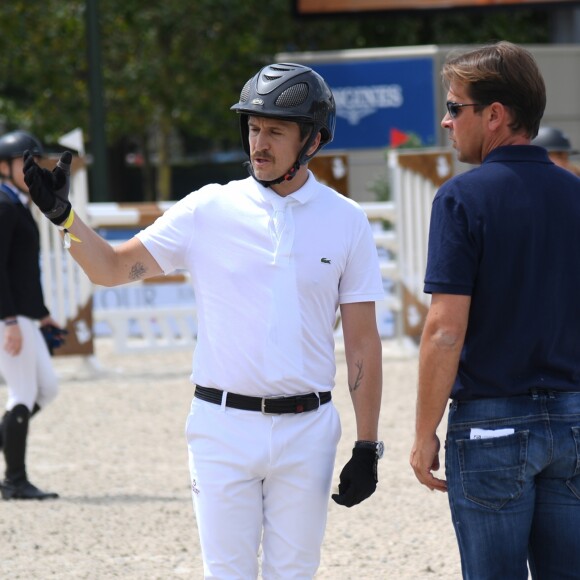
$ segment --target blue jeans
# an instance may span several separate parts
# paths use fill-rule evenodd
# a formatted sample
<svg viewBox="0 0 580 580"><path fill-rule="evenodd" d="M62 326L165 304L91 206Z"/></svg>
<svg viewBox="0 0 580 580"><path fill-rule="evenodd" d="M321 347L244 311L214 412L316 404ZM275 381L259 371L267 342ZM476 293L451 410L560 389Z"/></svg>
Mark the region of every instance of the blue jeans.
<svg viewBox="0 0 580 580"><path fill-rule="evenodd" d="M580 393L561 393L546 391L535 391L529 395L471 401L454 401L450 404L446 445L446 474L451 513L460 551L463 578L470 580L527 580L528 574L527 563L534 579L543 580L580 579Z"/></svg>

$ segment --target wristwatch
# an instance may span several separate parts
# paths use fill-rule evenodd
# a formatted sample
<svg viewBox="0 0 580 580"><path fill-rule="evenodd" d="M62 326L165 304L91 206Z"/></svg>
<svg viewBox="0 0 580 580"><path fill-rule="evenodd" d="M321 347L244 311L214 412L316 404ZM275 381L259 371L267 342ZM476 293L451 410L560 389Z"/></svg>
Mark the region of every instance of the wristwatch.
<svg viewBox="0 0 580 580"><path fill-rule="evenodd" d="M371 449L375 450L377 459L381 459L384 454L384 445L383 441L376 441L360 440L356 440L355 443L355 448L364 448Z"/></svg>

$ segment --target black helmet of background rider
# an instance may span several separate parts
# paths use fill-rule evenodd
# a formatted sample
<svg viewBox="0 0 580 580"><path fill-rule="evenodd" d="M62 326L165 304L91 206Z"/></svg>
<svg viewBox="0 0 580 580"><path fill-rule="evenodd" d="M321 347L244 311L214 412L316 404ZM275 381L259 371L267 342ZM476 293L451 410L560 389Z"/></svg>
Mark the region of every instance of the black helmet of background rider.
<svg viewBox="0 0 580 580"><path fill-rule="evenodd" d="M248 171L260 183L266 187L291 180L300 166L305 164L324 146L332 141L336 122L336 108L334 98L330 89L322 77L309 67L291 63L270 64L263 68L245 84L240 95L239 102L230 108L240 114L240 124L242 144L246 154L250 157L248 116L267 117L311 125L312 129L294 164L285 174L274 180L268 181L259 180L255 177L251 163L248 163ZM317 149L308 156L307 152L320 131L321 136L320 143Z"/></svg>
<svg viewBox="0 0 580 580"><path fill-rule="evenodd" d="M573 150L569 137L561 130L557 128L549 126L544 126L539 128L538 135L532 140L531 144L545 148L549 152L563 152L572 155L576 155L579 151Z"/></svg>
<svg viewBox="0 0 580 580"><path fill-rule="evenodd" d="M41 157L45 154L42 145L38 139L25 131L17 130L12 132L7 133L0 137L0 161L7 161L9 165L9 171L8 175L0 173L0 178L4 178L13 181L12 164L12 160L22 157L24 151L28 150L36 157Z"/></svg>

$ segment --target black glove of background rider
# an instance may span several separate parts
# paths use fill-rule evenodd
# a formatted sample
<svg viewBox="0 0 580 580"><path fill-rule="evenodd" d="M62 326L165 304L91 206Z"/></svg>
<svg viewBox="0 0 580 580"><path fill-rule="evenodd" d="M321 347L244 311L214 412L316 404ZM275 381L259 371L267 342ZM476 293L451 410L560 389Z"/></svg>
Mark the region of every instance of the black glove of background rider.
<svg viewBox="0 0 580 580"><path fill-rule="evenodd" d="M52 171L39 167L28 149L23 155L24 165L24 180L29 189L30 195L33 201L48 219L56 225L64 223L70 214L71 206L68 198L70 186L70 168L72 160L72 154L66 150L61 156L55 167Z"/></svg>
<svg viewBox="0 0 580 580"><path fill-rule="evenodd" d="M69 333L66 329L58 327L54 325L50 324L46 324L40 327L41 332L46 343L51 356L54 354L54 349L62 346L65 342L65 335Z"/></svg>
<svg viewBox="0 0 580 580"><path fill-rule="evenodd" d="M376 451L373 449L354 447L351 458L344 467L340 475L340 480L338 488L339 494L332 494L332 498L336 503L348 507L352 507L360 503L369 497L375 492L378 481L377 467L378 459Z"/></svg>

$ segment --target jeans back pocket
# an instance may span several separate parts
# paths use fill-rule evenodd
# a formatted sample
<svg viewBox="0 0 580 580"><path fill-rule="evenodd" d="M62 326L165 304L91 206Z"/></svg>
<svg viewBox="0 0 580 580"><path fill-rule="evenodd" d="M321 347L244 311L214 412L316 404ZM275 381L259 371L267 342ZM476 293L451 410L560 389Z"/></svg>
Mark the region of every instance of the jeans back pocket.
<svg viewBox="0 0 580 580"><path fill-rule="evenodd" d="M528 444L529 431L523 430L513 434L494 438L480 439L460 439L456 441L464 497L474 502L490 509L499 510L510 501L519 497L523 490Z"/></svg>

